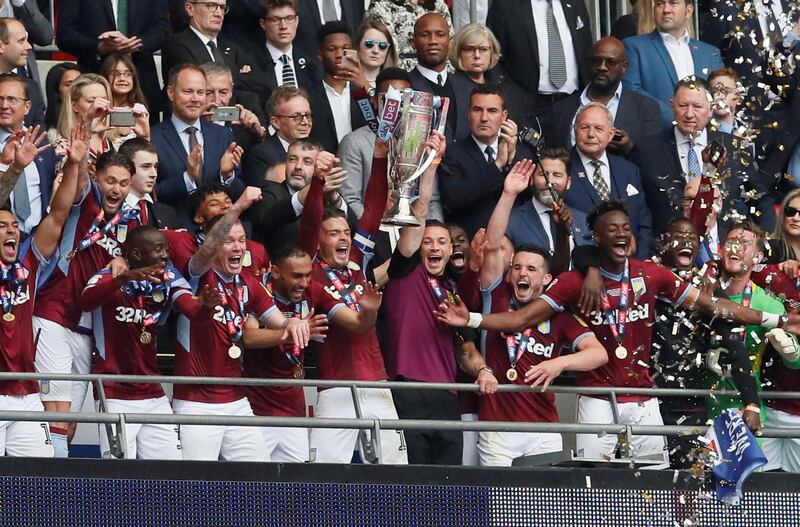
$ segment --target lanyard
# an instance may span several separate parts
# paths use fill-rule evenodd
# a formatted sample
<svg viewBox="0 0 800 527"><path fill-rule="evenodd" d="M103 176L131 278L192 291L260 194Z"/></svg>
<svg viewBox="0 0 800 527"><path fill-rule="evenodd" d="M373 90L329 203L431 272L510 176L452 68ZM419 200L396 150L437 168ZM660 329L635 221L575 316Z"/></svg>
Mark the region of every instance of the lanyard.
<svg viewBox="0 0 800 527"><path fill-rule="evenodd" d="M13 310L12 291L19 297L29 275L28 271L17 261L10 265L6 265L0 262L0 305L5 316L4 320L13 321Z"/></svg>
<svg viewBox="0 0 800 527"><path fill-rule="evenodd" d="M514 334L509 334L505 335L507 351L511 368L515 368L517 362L524 352L530 339L532 332L532 328L527 328L522 333ZM508 312L512 312L516 311L516 306L512 304L509 308ZM517 335L521 335L518 339Z"/></svg>
<svg viewBox="0 0 800 527"><path fill-rule="evenodd" d="M619 306L616 312L612 309L609 299L608 290L604 288L602 295L602 302L605 318L616 341L621 345L624 339L626 328L629 301L630 279L629 260L626 258L622 279L620 283L620 295Z"/></svg>
<svg viewBox="0 0 800 527"><path fill-rule="evenodd" d="M236 316L231 307L229 300L229 296L225 288L221 279L217 276L217 288L221 295L222 299L221 303L224 311L224 318L226 327L229 335L233 343L238 342L242 337L242 325L237 326L235 322ZM235 298L237 302L242 320L244 320L245 314L245 308L243 299L244 295L244 291L239 274L233 276L233 286Z"/></svg>
<svg viewBox="0 0 800 527"><path fill-rule="evenodd" d="M170 270L165 270L160 284L153 283L148 280L131 280L122 286L122 290L128 297L133 298L138 308L144 311L144 303L146 297L150 297L157 304L162 302L154 300L157 293L161 293L163 299L169 298L171 287L171 283L175 276ZM157 324L167 310L168 301L164 307L153 313L146 313L142 321L143 330Z"/></svg>
<svg viewBox="0 0 800 527"><path fill-rule="evenodd" d="M118 212L100 228L105 212L101 207L87 234L80 240L76 246L67 256L67 260L71 260L77 253L90 247L106 235L118 224L126 224L131 220L139 217L139 209L130 208L123 213Z"/></svg>
<svg viewBox="0 0 800 527"><path fill-rule="evenodd" d="M321 266L325 273L328 279L332 284L349 309L359 312L360 310L360 306L352 292L353 287L351 270L347 268L348 285L346 288L340 278L341 271L332 269L326 262L320 261Z"/></svg>

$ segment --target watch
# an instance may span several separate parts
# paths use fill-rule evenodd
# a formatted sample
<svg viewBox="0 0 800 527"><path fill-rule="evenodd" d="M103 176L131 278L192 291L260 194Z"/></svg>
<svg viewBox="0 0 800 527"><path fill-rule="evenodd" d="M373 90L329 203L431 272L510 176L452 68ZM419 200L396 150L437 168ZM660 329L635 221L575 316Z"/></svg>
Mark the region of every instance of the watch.
<svg viewBox="0 0 800 527"><path fill-rule="evenodd" d="M479 374L481 371L485 371L488 373L493 375L493 370L489 367L485 365L479 369Z"/></svg>

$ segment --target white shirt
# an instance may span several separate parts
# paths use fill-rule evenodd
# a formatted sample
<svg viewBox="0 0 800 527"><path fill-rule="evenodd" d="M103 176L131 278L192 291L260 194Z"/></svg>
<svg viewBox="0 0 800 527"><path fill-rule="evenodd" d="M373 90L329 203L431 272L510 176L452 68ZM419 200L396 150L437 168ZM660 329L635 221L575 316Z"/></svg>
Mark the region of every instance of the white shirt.
<svg viewBox="0 0 800 527"><path fill-rule="evenodd" d="M685 179L688 174L688 154L691 143L691 141L689 137L682 134L677 127L674 127L674 131L680 164ZM707 132L704 128L695 141L695 152L697 155L698 162L701 168L703 167L702 151L708 144Z"/></svg>
<svg viewBox="0 0 800 527"><path fill-rule="evenodd" d="M554 227L551 214L552 208L544 205L533 197L532 203L544 228L544 230L548 240L548 248L551 254L553 254L555 250L555 243L553 237L553 231Z"/></svg>
<svg viewBox="0 0 800 527"><path fill-rule="evenodd" d="M499 142L499 136L495 138L494 142L491 144L487 144L482 142L473 135L472 134L472 138L475 142L479 148L483 155L484 159L488 162L488 156L486 152L486 147L491 147L493 152L493 158L496 160L498 154Z"/></svg>
<svg viewBox="0 0 800 527"><path fill-rule="evenodd" d="M571 94L579 89L579 73L576 55L569 27L560 0L552 0L554 16L562 44L566 67L566 83L560 88L556 88L549 80L549 51L547 25L547 0L531 0L535 30L537 39L539 71L539 81L538 92L543 94L562 93ZM523 38L524 34L518 37Z"/></svg>
<svg viewBox="0 0 800 527"><path fill-rule="evenodd" d="M755 7L760 28L763 38L765 48L773 48L769 38L769 30L767 18L768 13L767 9L771 9L773 15L779 26L774 28L779 35L784 36L788 27L782 27L782 23L785 24L787 20L783 15L782 5L780 0L771 0L769 7L762 1L753 2Z"/></svg>
<svg viewBox="0 0 800 527"><path fill-rule="evenodd" d="M195 134L198 142L201 147L201 158L204 158L204 154L202 128L199 119L192 123L186 123L180 119L173 113L171 117L171 121L186 152L187 156L191 153L191 149L189 145L189 135L186 131L190 126L194 126L196 130ZM188 193L197 189L197 184L188 174L188 172L184 172L183 176L185 185Z"/></svg>
<svg viewBox="0 0 800 527"><path fill-rule="evenodd" d="M443 86L446 83L448 78L447 69L445 68L440 72L435 71L418 64L417 69L422 76L434 84L438 84L437 76L441 76Z"/></svg>
<svg viewBox="0 0 800 527"><path fill-rule="evenodd" d="M340 142L344 136L352 131L351 114L351 106L350 83L347 82L341 94L332 87L323 81L322 84L333 115L335 129L337 137L337 142Z"/></svg>
<svg viewBox="0 0 800 527"><path fill-rule="evenodd" d="M317 0L316 4L317 3L319 15L319 21L324 25L326 21L324 19L324 0ZM336 15L337 20L342 20L342 15L341 4L339 0L333 0L334 7Z"/></svg>
<svg viewBox="0 0 800 527"><path fill-rule="evenodd" d="M597 102L591 100L588 95L589 89L589 85L587 85L582 92L579 98L580 104L574 115L570 124L570 145L574 147L575 143L574 126L578 111L582 107L592 102ZM619 105L622 89L622 82L620 82L614 93L605 106L612 115L613 119L615 120Z"/></svg>
<svg viewBox="0 0 800 527"><path fill-rule="evenodd" d="M676 71L677 77L679 80L695 74L695 69L693 59L689 45L690 36L686 31L684 35L677 39L669 33L665 33L659 32L663 42L669 54Z"/></svg>
<svg viewBox="0 0 800 527"><path fill-rule="evenodd" d="M612 189L609 161L606 154L605 151L599 159L601 175L607 186L611 195ZM588 181L594 186L594 178L595 168L592 163L592 159L587 156L579 150L577 150L579 156L581 160Z"/></svg>
<svg viewBox="0 0 800 527"><path fill-rule="evenodd" d="M203 43L210 58L211 58L212 63L215 59L211 50L208 45L209 42L214 42L215 46L219 47L217 41L216 43L216 38L209 37L194 27L190 25L189 28Z"/></svg>
<svg viewBox="0 0 800 527"><path fill-rule="evenodd" d="M268 51L274 63L274 68L277 86L281 86L283 75L282 73L284 64L282 58L284 54L288 56L290 64L291 65L294 78L295 86L298 85L296 72L292 54L293 50L293 46L285 53L279 50L267 41L266 46Z"/></svg>
<svg viewBox="0 0 800 527"><path fill-rule="evenodd" d="M112 9L113 16L115 21L115 25L118 18L118 1L120 0L110 0Z"/></svg>
<svg viewBox="0 0 800 527"><path fill-rule="evenodd" d="M41 180L35 160L25 167L23 174L19 177L24 177L27 188L30 205L30 214L24 222L18 217L19 225L20 230L26 233L31 233L34 228L39 225L43 217L43 212L41 202L42 193L41 186ZM10 135L6 130L0 129L0 150L3 148ZM12 191L10 195L10 201L13 211L16 217L15 192Z"/></svg>
<svg viewBox="0 0 800 527"><path fill-rule="evenodd" d="M140 200L144 200L152 204L154 201L149 193L142 196L137 196L133 190L130 190L125 200L125 205L130 208L139 209Z"/></svg>
<svg viewBox="0 0 800 527"><path fill-rule="evenodd" d="M718 224L716 221L713 226L707 233L705 238L708 244L709 249L713 257L715 258L719 257L719 237Z"/></svg>

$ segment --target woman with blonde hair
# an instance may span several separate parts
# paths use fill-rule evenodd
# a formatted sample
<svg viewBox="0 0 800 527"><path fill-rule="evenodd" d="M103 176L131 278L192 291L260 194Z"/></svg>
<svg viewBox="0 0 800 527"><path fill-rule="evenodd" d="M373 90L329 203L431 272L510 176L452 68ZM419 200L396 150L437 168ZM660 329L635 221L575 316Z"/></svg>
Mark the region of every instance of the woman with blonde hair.
<svg viewBox="0 0 800 527"><path fill-rule="evenodd" d="M500 44L490 29L480 23L471 23L461 28L456 34L450 45L449 56L450 63L455 67L456 72L464 75L475 84L482 84L499 80L494 78L487 78L498 76L490 74L497 65L501 55Z"/></svg>
<svg viewBox="0 0 800 527"><path fill-rule="evenodd" d="M357 48L360 68L370 87L374 88L377 76L384 68L395 67L397 63L397 52L395 43L390 31L383 23L375 19L367 18L356 31L353 41Z"/></svg>
<svg viewBox="0 0 800 527"><path fill-rule="evenodd" d="M75 125L82 121L86 121L91 134L89 145L89 153L90 159L94 159L101 154L112 149L112 145L106 117L112 108L111 91L108 81L102 76L91 73L85 73L76 78L72 84L65 99L62 104L57 127L58 141L62 147L68 145L68 140Z"/></svg>
<svg viewBox="0 0 800 527"><path fill-rule="evenodd" d="M769 241L768 261L772 263L778 263L787 260L800 260L800 188L796 188L787 193L782 201L775 230L773 234L773 239Z"/></svg>

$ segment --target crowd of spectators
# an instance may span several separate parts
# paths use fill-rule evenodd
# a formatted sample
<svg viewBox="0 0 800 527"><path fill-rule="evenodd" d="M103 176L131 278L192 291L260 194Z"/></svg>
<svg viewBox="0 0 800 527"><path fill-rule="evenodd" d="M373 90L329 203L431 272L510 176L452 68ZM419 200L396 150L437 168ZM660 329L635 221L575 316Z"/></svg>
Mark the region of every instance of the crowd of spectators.
<svg viewBox="0 0 800 527"><path fill-rule="evenodd" d="M0 357L3 372L159 374L158 352L173 356L175 375L375 381L476 382L479 395L429 390L359 389L359 410L363 418L559 422L551 382L593 387L710 389L712 397L579 396L576 411L580 423L704 425L726 408L738 408L748 428L800 426L799 401L761 397L759 391L797 389L799 377L800 237L800 98L795 65L800 37L797 7L785 1L754 2L714 1L696 17L694 0L638 0L634 13L614 22L611 36L594 35L586 3L545 0L477 0L478 21L469 22L464 1L420 0L203 0L59 0L55 29L32 0L0 0L0 306ZM356 430L127 424L122 450L101 427L101 454L143 458L349 463L357 449L363 462L373 462L376 441L385 463L510 465L516 457L562 451L560 433L384 431L377 437ZM101 411L305 417L308 409L302 388L175 385L170 398L159 384L105 382ZM395 226L381 221L398 199L391 146L375 136L386 93L412 89L450 100L446 119L424 144L437 155L420 176L410 210L419 225ZM597 461L628 455L691 468L703 446L695 437L577 435L577 455ZM64 381L2 381L0 407L5 410L80 412L88 383ZM0 437L5 455L66 457L75 426L64 422L3 422ZM313 415L337 419L357 416L349 388L330 388L318 390ZM763 445L771 469L800 472L800 439L765 439ZM51 66L42 84L32 47L52 43L76 59ZM531 391L497 393L501 384L531 384ZM715 397L717 387L740 391L739 398Z"/></svg>

